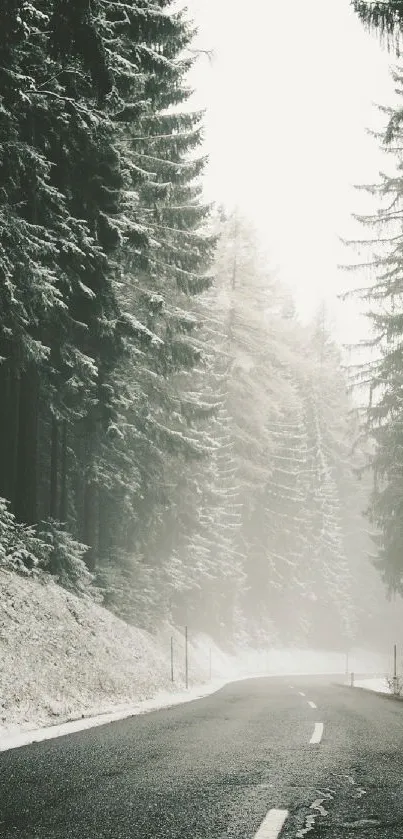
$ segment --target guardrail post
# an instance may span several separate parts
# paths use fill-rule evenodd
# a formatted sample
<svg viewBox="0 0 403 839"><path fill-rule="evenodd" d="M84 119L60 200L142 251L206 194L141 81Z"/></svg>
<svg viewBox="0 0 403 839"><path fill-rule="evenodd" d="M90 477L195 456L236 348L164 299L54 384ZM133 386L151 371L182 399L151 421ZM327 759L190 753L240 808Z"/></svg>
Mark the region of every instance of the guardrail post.
<svg viewBox="0 0 403 839"><path fill-rule="evenodd" d="M185 626L185 681L186 689L188 689L188 626Z"/></svg>
<svg viewBox="0 0 403 839"><path fill-rule="evenodd" d="M393 681L393 691L394 695L398 695L398 690L397 669L397 646L398 645L394 644L394 660Z"/></svg>

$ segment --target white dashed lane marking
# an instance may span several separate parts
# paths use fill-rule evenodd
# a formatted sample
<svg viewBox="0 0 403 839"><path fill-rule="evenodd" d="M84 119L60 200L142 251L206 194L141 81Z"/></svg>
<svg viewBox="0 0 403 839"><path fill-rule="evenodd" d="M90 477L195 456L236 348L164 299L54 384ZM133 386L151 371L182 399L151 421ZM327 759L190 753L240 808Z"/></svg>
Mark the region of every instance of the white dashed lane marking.
<svg viewBox="0 0 403 839"><path fill-rule="evenodd" d="M312 701L308 701L308 705L313 709L316 709L317 708L316 704Z"/></svg>
<svg viewBox="0 0 403 839"><path fill-rule="evenodd" d="M316 722L315 725L314 731L312 736L310 740L310 744L316 744L320 743L321 739L322 739L324 726L321 722L317 723Z"/></svg>
<svg viewBox="0 0 403 839"><path fill-rule="evenodd" d="M303 692L299 691L299 695L302 697L304 697L307 695Z"/></svg>
<svg viewBox="0 0 403 839"><path fill-rule="evenodd" d="M254 839L278 839L278 838L288 816L288 810L271 809L266 816L260 827L255 835Z"/></svg>

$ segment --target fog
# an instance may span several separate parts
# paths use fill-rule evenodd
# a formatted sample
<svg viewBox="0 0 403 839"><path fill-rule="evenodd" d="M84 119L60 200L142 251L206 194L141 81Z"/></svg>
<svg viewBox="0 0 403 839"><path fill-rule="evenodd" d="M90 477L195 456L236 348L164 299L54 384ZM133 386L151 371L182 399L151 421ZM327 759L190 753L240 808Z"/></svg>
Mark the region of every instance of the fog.
<svg viewBox="0 0 403 839"><path fill-rule="evenodd" d="M229 207L236 206L258 229L260 238L282 279L292 288L299 313L305 319L311 317L321 299L326 300L337 338L347 344L366 334L367 326L354 303L341 304L336 296L348 288L367 284L368 276L348 276L337 267L355 261L354 254L344 248L338 237L348 239L362 236L362 230L352 221L352 213L372 211L375 207L366 194L356 192L353 185L376 182L379 170L385 166L385 157L368 129L377 130L385 126L385 116L379 113L375 104L387 105L397 100L388 68L393 58L381 48L375 36L367 33L351 9L349 0L342 0L277 3L273 0L251 0L247 16L242 5L228 0L191 0L189 7L199 27L198 46L212 50L212 59L202 56L191 80L196 89L194 103L206 108L205 148L210 157L205 184L208 197Z"/></svg>

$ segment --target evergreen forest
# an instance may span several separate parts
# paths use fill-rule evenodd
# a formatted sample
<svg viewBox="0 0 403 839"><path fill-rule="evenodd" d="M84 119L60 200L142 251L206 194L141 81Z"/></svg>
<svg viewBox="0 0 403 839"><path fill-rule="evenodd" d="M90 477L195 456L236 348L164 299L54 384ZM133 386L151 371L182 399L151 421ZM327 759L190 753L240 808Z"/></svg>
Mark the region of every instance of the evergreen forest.
<svg viewBox="0 0 403 839"><path fill-rule="evenodd" d="M69 590L97 600L129 623L150 629L163 620L209 633L218 643L299 644L345 650L355 643L377 642L382 636L385 612L382 578L389 593L403 592L403 425L402 412L403 354L402 275L403 121L401 108L386 114L383 144L390 152L391 171L370 189L375 197L374 216L361 219L369 242L359 243L374 280L358 293L372 326L368 361L348 371L344 354L333 339L330 317L321 301L309 324L300 321L290 291L280 280L249 221L240 211L209 204L204 197L203 113L193 109L189 73L198 59L191 16L170 0L3 0L0 9L0 564L24 574L50 574ZM403 3L375 4L355 2L356 14L395 49L403 16ZM396 70L396 85L403 93L403 70Z"/></svg>

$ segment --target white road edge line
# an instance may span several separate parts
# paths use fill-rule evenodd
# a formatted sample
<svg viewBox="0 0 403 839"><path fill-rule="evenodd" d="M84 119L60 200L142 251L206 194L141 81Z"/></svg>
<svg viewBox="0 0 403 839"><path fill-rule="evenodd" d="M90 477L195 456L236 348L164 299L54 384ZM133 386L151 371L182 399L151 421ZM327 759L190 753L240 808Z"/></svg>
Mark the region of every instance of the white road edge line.
<svg viewBox="0 0 403 839"><path fill-rule="evenodd" d="M320 722L320 723L316 722L315 725L314 732L311 738L310 743L311 744L319 744L323 735L324 724Z"/></svg>
<svg viewBox="0 0 403 839"><path fill-rule="evenodd" d="M271 809L266 816L260 827L255 835L254 839L278 839L281 831L288 816L288 810Z"/></svg>
<svg viewBox="0 0 403 839"><path fill-rule="evenodd" d="M312 701L308 701L308 705L313 709L317 709L317 705Z"/></svg>
<svg viewBox="0 0 403 839"><path fill-rule="evenodd" d="M299 695L302 697L304 697L307 695L303 692L299 691Z"/></svg>

